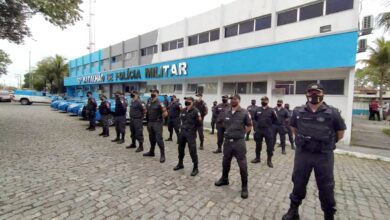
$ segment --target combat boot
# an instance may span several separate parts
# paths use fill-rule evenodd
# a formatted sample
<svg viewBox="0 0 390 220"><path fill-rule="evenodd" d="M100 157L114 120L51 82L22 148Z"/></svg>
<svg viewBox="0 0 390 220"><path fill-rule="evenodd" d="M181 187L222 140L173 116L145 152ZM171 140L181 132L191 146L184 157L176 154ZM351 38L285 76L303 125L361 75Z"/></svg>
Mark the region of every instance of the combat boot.
<svg viewBox="0 0 390 220"><path fill-rule="evenodd" d="M260 158L256 158L252 160L251 163L260 163L261 161L261 159Z"/></svg>
<svg viewBox="0 0 390 220"><path fill-rule="evenodd" d="M160 149L160 163L164 163L165 161L165 153L164 149Z"/></svg>
<svg viewBox="0 0 390 220"><path fill-rule="evenodd" d="M293 142L291 145L291 149L294 150L295 150L295 147Z"/></svg>
<svg viewBox="0 0 390 220"><path fill-rule="evenodd" d="M184 161L180 159L178 163L173 169L175 171L179 170L184 168L183 162Z"/></svg>
<svg viewBox="0 0 390 220"><path fill-rule="evenodd" d="M298 220L300 219L299 215L298 210L299 205L292 203L291 202L290 207L287 213L283 216L282 220Z"/></svg>
<svg viewBox="0 0 390 220"><path fill-rule="evenodd" d="M112 140L112 142L118 142L120 140L120 136L121 135L117 134L116 139Z"/></svg>
<svg viewBox="0 0 390 220"><path fill-rule="evenodd" d="M213 153L218 154L218 153L222 153L221 146L218 146L217 150L213 151Z"/></svg>
<svg viewBox="0 0 390 220"><path fill-rule="evenodd" d="M200 144L200 150L204 150L203 143L205 142L201 141Z"/></svg>
<svg viewBox="0 0 390 220"><path fill-rule="evenodd" d="M104 128L104 133L103 137L109 137L109 128Z"/></svg>
<svg viewBox="0 0 390 220"><path fill-rule="evenodd" d="M99 134L99 136L101 136L105 135L105 130L104 127L102 133Z"/></svg>
<svg viewBox="0 0 390 220"><path fill-rule="evenodd" d="M192 169L191 176L196 176L199 172L198 168L198 164L194 164L193 171Z"/></svg>
<svg viewBox="0 0 390 220"><path fill-rule="evenodd" d="M324 213L324 220L334 220L334 214L332 213Z"/></svg>
<svg viewBox="0 0 390 220"><path fill-rule="evenodd" d="M286 153L286 152L285 148L282 148L282 154L285 155Z"/></svg>
<svg viewBox="0 0 390 220"><path fill-rule="evenodd" d="M267 160L267 165L271 168L273 168L272 157L273 156L268 155Z"/></svg>
<svg viewBox="0 0 390 220"><path fill-rule="evenodd" d="M144 157L154 157L155 155L155 153L151 151L148 152L143 154Z"/></svg>
<svg viewBox="0 0 390 220"><path fill-rule="evenodd" d="M164 141L173 141L173 140L170 136L169 138Z"/></svg>
<svg viewBox="0 0 390 220"><path fill-rule="evenodd" d="M122 134L121 135L121 139L116 143L119 144L123 144L125 142L124 137L126 135Z"/></svg>
<svg viewBox="0 0 390 220"><path fill-rule="evenodd" d="M142 141L141 143L140 141L139 146L136 150L137 154L139 152L142 152L144 150L143 145Z"/></svg>
<svg viewBox="0 0 390 220"><path fill-rule="evenodd" d="M222 177L217 181L215 182L215 186L219 186L217 187L225 185L229 185L229 181L228 178Z"/></svg>
<svg viewBox="0 0 390 220"><path fill-rule="evenodd" d="M132 148L136 148L136 144L133 142L132 144L126 147L128 149Z"/></svg>
<svg viewBox="0 0 390 220"><path fill-rule="evenodd" d="M248 193L248 189L247 184L244 184L242 185L241 198L246 199L248 198L249 194Z"/></svg>

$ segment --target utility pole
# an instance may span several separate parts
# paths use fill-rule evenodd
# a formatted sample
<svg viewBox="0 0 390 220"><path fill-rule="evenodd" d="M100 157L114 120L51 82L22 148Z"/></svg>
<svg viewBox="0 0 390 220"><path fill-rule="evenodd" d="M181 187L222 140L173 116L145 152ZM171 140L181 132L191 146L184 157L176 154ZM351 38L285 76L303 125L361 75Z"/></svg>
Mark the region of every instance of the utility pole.
<svg viewBox="0 0 390 220"><path fill-rule="evenodd" d="M29 82L30 85L29 86L32 90L33 88L33 75L31 71L31 51L29 51L29 72L30 76L31 80L30 78L30 84Z"/></svg>
<svg viewBox="0 0 390 220"><path fill-rule="evenodd" d="M21 75L19 74L15 74L15 78L17 78L18 82L18 88L21 89Z"/></svg>
<svg viewBox="0 0 390 220"><path fill-rule="evenodd" d="M89 0L89 23L87 23L87 25L89 28L89 44L87 48L89 51L91 53L95 51L95 6L96 0Z"/></svg>

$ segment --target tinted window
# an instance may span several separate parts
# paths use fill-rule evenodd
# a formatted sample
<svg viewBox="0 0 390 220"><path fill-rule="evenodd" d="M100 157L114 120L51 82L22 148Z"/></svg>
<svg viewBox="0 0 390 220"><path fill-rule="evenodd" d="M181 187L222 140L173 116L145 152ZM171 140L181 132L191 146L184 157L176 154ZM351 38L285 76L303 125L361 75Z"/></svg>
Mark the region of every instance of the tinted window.
<svg viewBox="0 0 390 220"><path fill-rule="evenodd" d="M261 17L256 19L256 31L269 28L271 27L271 15L267 15L263 17Z"/></svg>
<svg viewBox="0 0 390 220"><path fill-rule="evenodd" d="M297 9L294 9L289 11L283 12L278 14L277 23L278 26L287 24L296 22L297 20Z"/></svg>
<svg viewBox="0 0 390 220"><path fill-rule="evenodd" d="M219 40L220 30L219 29L217 30L211 31L210 34L210 41L212 41Z"/></svg>
<svg viewBox="0 0 390 220"><path fill-rule="evenodd" d="M198 88L198 84L188 84L187 87L187 91L190 92L196 92L197 88Z"/></svg>
<svg viewBox="0 0 390 220"><path fill-rule="evenodd" d="M199 44L209 42L209 32L207 32L205 33L199 34Z"/></svg>
<svg viewBox="0 0 390 220"><path fill-rule="evenodd" d="M225 36L226 38L230 37L235 36L238 34L238 24L234 25L233 25L225 28Z"/></svg>
<svg viewBox="0 0 390 220"><path fill-rule="evenodd" d="M236 88L236 83L224 83L223 86L223 94L233 94Z"/></svg>
<svg viewBox="0 0 390 220"><path fill-rule="evenodd" d="M320 83L324 88L325 92L325 94L338 95L343 95L344 93L344 80L321 80Z"/></svg>
<svg viewBox="0 0 390 220"><path fill-rule="evenodd" d="M252 93L255 94L265 94L267 91L267 82L253 82L252 89Z"/></svg>
<svg viewBox="0 0 390 220"><path fill-rule="evenodd" d="M306 20L312 18L318 17L323 15L323 2L321 2L319 3L303 7L300 10L300 20Z"/></svg>
<svg viewBox="0 0 390 220"><path fill-rule="evenodd" d="M178 49L177 48L177 41L176 40L171 42L170 43L170 50Z"/></svg>
<svg viewBox="0 0 390 220"><path fill-rule="evenodd" d="M182 48L184 45L184 39L179 39L178 42L178 48Z"/></svg>
<svg viewBox="0 0 390 220"><path fill-rule="evenodd" d="M242 34L246 33L253 32L254 28L254 20L249 20L251 21L245 21L247 22L240 23L240 29L239 33Z"/></svg>
<svg viewBox="0 0 390 220"><path fill-rule="evenodd" d="M162 44L162 51L165 52L163 51L168 51L169 49L169 43L166 43Z"/></svg>
<svg viewBox="0 0 390 220"><path fill-rule="evenodd" d="M245 94L250 93L250 83L249 83L243 82L245 83L237 83L237 92L240 94Z"/></svg>
<svg viewBox="0 0 390 220"><path fill-rule="evenodd" d="M198 43L198 35L193 35L195 36L191 36L188 38L189 42L188 45L190 46L199 44Z"/></svg>
<svg viewBox="0 0 390 220"><path fill-rule="evenodd" d="M296 94L306 94L306 89L309 84L313 83L317 83L317 81L315 80L309 80L305 81L296 81Z"/></svg>
<svg viewBox="0 0 390 220"><path fill-rule="evenodd" d="M354 0L327 0L326 5L326 14L329 14L338 12L346 10L351 9L353 8Z"/></svg>

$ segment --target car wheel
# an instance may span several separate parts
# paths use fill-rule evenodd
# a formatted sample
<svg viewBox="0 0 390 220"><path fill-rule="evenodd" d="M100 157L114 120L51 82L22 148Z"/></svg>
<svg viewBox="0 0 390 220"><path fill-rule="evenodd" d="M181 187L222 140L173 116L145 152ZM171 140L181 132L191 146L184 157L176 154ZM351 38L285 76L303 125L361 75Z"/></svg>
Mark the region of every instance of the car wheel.
<svg viewBox="0 0 390 220"><path fill-rule="evenodd" d="M109 114L111 115L109 115L107 121L108 119L108 124L109 126L113 126L114 124L114 119L113 115Z"/></svg>
<svg viewBox="0 0 390 220"><path fill-rule="evenodd" d="M20 102L22 105L28 105L29 104L29 100L24 98L25 99L21 99Z"/></svg>

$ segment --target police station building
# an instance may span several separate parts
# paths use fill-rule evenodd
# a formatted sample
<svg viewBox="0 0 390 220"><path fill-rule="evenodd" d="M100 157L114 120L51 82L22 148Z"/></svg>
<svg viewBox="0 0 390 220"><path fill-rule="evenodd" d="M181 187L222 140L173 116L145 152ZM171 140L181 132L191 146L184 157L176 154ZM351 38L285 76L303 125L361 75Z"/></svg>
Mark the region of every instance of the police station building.
<svg viewBox="0 0 390 220"><path fill-rule="evenodd" d="M359 0L238 0L231 3L199 15L182 20L174 24L126 40L70 61L69 66L70 76L64 80L68 96L83 96L88 91L93 91L95 96L101 93L111 97L115 91L129 92L135 89L145 94L152 88L158 88L161 94L176 95L183 101L183 96L194 95L195 91L203 92L203 98L210 105L215 100L220 101L222 95L232 94L236 89L242 98L241 105L245 107L250 104L250 99L256 99L260 104L260 97L265 95L269 97L271 106L276 105L277 99L282 99L293 107L304 104L306 100L304 95L306 86L313 82L320 82L326 89L325 101L340 109L349 129L343 141L349 145L351 129L355 58L357 49ZM211 118L210 113L204 121L209 122Z"/></svg>

